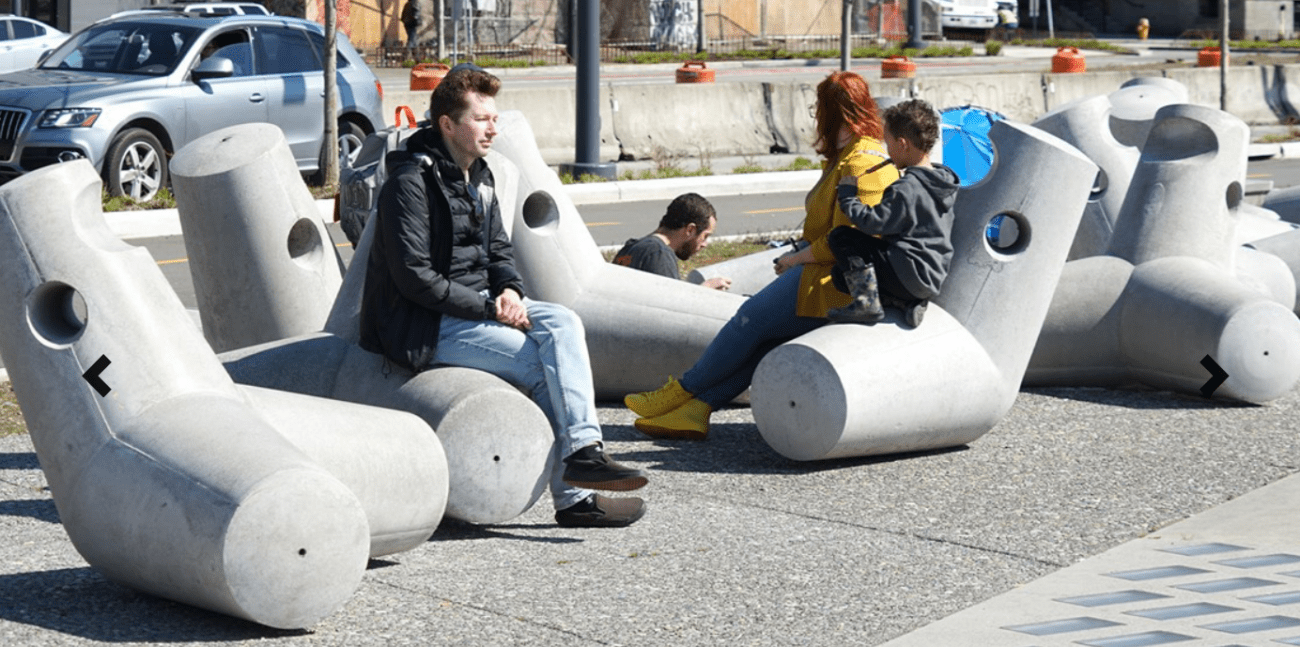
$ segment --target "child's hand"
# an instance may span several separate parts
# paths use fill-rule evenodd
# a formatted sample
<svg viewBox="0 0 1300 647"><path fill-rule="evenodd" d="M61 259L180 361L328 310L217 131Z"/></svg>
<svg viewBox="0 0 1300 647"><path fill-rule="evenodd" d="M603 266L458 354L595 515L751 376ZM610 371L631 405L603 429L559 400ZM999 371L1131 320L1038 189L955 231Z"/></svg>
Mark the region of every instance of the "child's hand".
<svg viewBox="0 0 1300 647"><path fill-rule="evenodd" d="M858 185L858 177L851 175L847 175L842 177L838 184L841 186L852 186L856 188Z"/></svg>

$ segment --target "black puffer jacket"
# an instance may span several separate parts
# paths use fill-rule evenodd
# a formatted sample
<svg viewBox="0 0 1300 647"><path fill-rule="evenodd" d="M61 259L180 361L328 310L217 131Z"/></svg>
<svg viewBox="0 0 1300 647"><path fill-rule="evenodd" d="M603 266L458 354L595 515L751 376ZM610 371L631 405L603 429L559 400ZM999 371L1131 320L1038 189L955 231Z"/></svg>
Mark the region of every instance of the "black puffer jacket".
<svg viewBox="0 0 1300 647"><path fill-rule="evenodd" d="M360 315L360 345L367 350L382 354L400 366L419 372L433 366L443 313L469 320L496 319L494 297L509 287L523 294L522 280L514 268L512 247L504 229L491 172L484 160L476 160L470 168L469 183L448 154L439 132L427 128L410 137L404 151L390 152L385 161L389 177L380 191L375 233L369 255ZM479 292L486 287L492 295L485 299Z"/></svg>

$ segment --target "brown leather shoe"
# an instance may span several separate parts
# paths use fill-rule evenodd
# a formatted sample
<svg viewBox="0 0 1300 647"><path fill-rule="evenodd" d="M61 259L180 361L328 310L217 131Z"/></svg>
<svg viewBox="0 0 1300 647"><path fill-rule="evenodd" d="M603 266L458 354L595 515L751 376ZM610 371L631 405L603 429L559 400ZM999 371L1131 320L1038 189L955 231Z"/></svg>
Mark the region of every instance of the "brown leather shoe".
<svg viewBox="0 0 1300 647"><path fill-rule="evenodd" d="M621 498L612 498L594 493L585 499L565 509L556 511L555 516L556 522L562 527L626 527L640 519L645 514L646 506L643 500L635 497Z"/></svg>

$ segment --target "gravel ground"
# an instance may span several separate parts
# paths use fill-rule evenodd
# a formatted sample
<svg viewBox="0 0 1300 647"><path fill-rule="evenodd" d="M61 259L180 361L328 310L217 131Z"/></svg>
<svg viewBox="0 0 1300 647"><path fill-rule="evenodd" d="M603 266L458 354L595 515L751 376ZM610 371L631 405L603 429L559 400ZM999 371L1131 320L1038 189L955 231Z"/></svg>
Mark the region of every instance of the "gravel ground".
<svg viewBox="0 0 1300 647"><path fill-rule="evenodd" d="M1300 461L1295 435L1296 393L1265 407L1230 404L1162 392L1066 388L1026 390L1003 422L976 443L948 450L807 464L786 460L765 445L747 407L718 411L710 440L700 443L649 441L633 430L629 411L601 408L608 444L615 457L653 470L653 483L640 493L652 506L645 519L629 529L565 530L554 525L548 496L518 520L492 527L447 521L422 548L372 562L360 588L344 607L308 631L277 631L138 593L105 580L79 558L62 529L26 434L0 437L0 531L8 540L0 551L0 643L17 645L204 643L275 645L439 644L460 645L550 644L585 645L876 645L1020 585L1293 473Z"/></svg>

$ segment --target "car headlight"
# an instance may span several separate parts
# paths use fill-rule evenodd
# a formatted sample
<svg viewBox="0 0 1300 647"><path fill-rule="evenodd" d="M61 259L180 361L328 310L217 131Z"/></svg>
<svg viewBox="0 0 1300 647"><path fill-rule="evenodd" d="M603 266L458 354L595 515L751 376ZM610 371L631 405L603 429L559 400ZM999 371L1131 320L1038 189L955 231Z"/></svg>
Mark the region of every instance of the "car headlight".
<svg viewBox="0 0 1300 647"><path fill-rule="evenodd" d="M96 108L66 108L60 109L47 110L42 116L38 125L39 128L66 128L89 127L96 121L102 111Z"/></svg>

